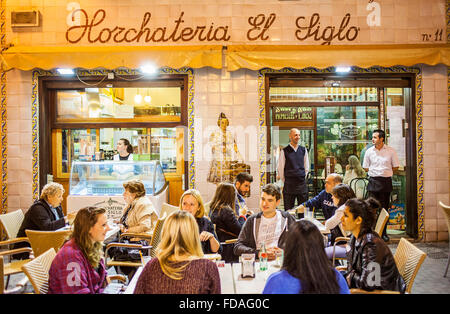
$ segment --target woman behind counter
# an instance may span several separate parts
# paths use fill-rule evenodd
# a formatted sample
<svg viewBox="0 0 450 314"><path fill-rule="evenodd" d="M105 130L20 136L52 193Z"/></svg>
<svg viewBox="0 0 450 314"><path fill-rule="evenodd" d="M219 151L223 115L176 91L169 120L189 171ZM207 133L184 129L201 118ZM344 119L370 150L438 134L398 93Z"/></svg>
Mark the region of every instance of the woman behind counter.
<svg viewBox="0 0 450 314"><path fill-rule="evenodd" d="M198 227L200 234L200 239L204 255L205 254L217 253L221 247L214 229L214 225L205 215L204 203L200 194L197 190L193 189L189 189L182 194L180 201L180 209L191 213L197 221Z"/></svg>
<svg viewBox="0 0 450 314"><path fill-rule="evenodd" d="M118 154L114 155L113 160L128 160L132 161L133 159L133 147L127 139L123 138L121 138L117 143L116 149L118 152Z"/></svg>
<svg viewBox="0 0 450 314"><path fill-rule="evenodd" d="M102 293L106 284L106 279L107 273L105 267L103 256L103 244L107 231L110 230L104 208L86 207L79 210L75 218L73 232L71 238L58 252L49 270L49 294L95 294Z"/></svg>
<svg viewBox="0 0 450 314"><path fill-rule="evenodd" d="M198 226L193 216L185 211L176 211L167 218L163 226L161 242L158 247L157 253L157 257L148 262L138 280L134 293L140 294L221 294L221 289L219 272L215 263L203 258L203 252L200 243Z"/></svg>

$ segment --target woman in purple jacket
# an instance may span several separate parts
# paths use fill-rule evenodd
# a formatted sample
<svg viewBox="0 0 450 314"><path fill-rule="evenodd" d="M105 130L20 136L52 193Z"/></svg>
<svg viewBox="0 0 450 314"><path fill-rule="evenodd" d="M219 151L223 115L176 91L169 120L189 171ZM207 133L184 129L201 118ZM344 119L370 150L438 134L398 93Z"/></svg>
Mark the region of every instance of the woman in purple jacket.
<svg viewBox="0 0 450 314"><path fill-rule="evenodd" d="M106 285L106 271L103 258L103 241L109 228L104 208L90 207L86 207L79 210L74 221L74 229L71 239L60 249L52 263L49 273L49 294L91 294L102 293Z"/></svg>

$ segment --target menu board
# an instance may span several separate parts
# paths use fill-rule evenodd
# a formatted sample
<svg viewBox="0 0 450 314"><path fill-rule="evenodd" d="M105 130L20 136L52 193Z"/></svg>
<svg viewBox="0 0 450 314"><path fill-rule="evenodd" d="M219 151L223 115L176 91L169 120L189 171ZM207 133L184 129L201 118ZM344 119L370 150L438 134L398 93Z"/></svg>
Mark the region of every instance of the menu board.
<svg viewBox="0 0 450 314"><path fill-rule="evenodd" d="M311 107L275 107L273 113L273 117L274 121L313 121L313 108Z"/></svg>

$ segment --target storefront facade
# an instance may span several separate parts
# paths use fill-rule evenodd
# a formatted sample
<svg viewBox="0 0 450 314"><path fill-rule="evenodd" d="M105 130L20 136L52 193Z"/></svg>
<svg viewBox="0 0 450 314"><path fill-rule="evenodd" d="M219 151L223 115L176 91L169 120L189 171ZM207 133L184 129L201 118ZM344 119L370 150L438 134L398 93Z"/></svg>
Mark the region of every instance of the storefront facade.
<svg viewBox="0 0 450 314"><path fill-rule="evenodd" d="M310 145L315 174L311 187L317 190L327 157L336 157L344 169L350 154L360 157L371 130L380 127L388 131L388 143L400 151L403 169L398 178L399 190L396 194L407 216L404 228L409 235L428 241L447 240L447 227L437 202L449 203L449 100L448 9L445 1L403 1L379 2L341 1L263 2L236 1L232 3L218 0L204 5L201 0L190 3L171 1L143 1L132 8L120 3L81 1L46 6L30 1L30 6L18 6L8 1L2 1L2 19L6 22L2 29L3 64L2 85L2 210L27 209L51 174L56 179L67 179L67 175L55 149L61 146L65 134L88 130L83 134L100 148L101 134L128 131L131 137L149 135L150 144L160 129L170 129L174 139L167 147L175 145L175 172L172 185L176 191L197 188L208 202L212 197L216 188L208 179L212 158L210 136L218 128L217 121L221 112L226 114L242 160L249 165L254 179L248 204L250 208L258 208L258 190L261 185L273 181L274 147L286 144L286 130L293 126L302 129L306 146ZM69 90L63 83L71 84L72 91L94 87L79 83L101 83L94 88L141 89L142 97L150 96L150 87L171 87L160 83L178 77L184 82L179 97L180 119L170 121L171 114L148 115L139 120L132 116L119 121L116 116L110 120L58 121L49 104L49 90ZM11 11L38 10L41 16L41 26L11 26ZM158 65L158 75L146 79L138 69L145 59ZM64 67L79 68L77 76L63 78L55 69ZM335 72L338 66L350 67L346 74ZM293 108L302 113L294 116L280 114L290 112ZM178 195L172 193L174 205ZM115 144L107 142L109 149Z"/></svg>

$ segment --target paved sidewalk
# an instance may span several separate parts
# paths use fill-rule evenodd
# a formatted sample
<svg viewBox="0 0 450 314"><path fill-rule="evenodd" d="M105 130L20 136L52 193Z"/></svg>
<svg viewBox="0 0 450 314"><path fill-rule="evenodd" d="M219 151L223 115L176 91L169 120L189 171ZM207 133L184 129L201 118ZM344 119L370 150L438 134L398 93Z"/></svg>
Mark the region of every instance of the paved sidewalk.
<svg viewBox="0 0 450 314"><path fill-rule="evenodd" d="M411 294L450 294L450 268L445 279L443 276L447 262L449 249L449 242L419 243L421 242L413 244L426 253L428 253L415 279L412 289ZM394 254L397 243L388 244Z"/></svg>

